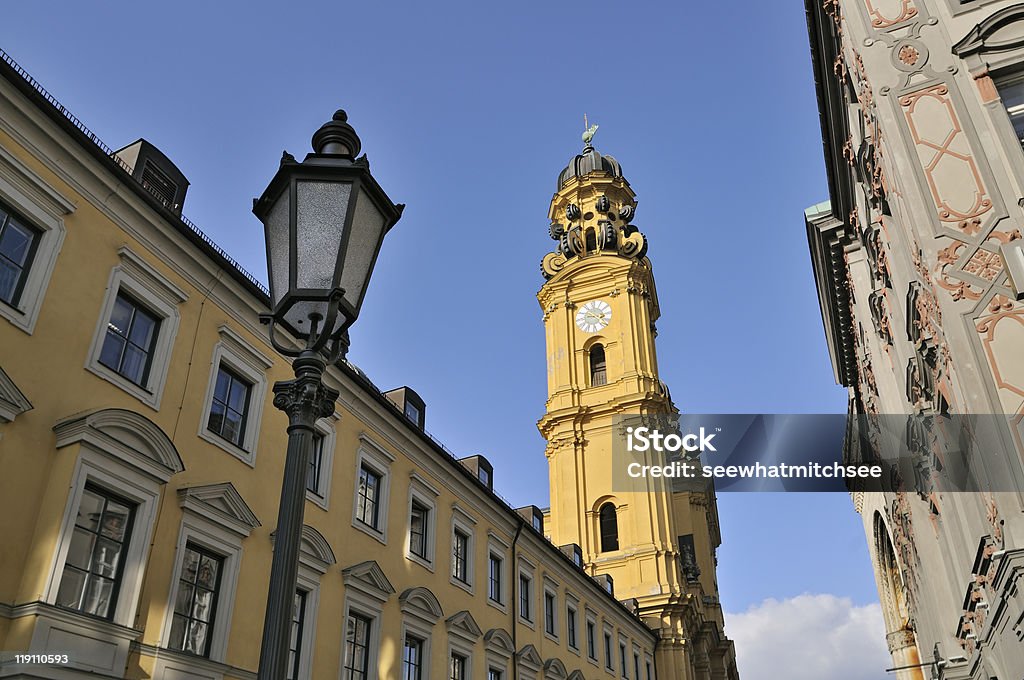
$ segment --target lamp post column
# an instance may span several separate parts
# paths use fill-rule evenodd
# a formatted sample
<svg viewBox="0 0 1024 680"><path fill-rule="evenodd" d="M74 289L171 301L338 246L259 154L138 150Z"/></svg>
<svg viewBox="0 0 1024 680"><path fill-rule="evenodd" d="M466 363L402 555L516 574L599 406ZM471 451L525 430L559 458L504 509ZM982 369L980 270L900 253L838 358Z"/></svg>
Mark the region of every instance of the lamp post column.
<svg viewBox="0 0 1024 680"><path fill-rule="evenodd" d="M306 483L316 421L333 413L339 392L324 385L322 379L326 363L318 351L305 350L293 361L295 379L275 383L273 404L289 416L288 442L271 571L267 605L257 680L284 680L287 670L293 606L296 590L297 568L306 493Z"/></svg>

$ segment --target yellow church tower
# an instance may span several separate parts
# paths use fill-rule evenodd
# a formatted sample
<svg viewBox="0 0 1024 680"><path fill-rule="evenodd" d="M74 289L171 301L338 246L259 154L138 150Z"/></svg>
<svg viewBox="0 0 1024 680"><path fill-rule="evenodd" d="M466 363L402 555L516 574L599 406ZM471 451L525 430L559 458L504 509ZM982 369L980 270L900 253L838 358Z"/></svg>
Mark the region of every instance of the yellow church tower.
<svg viewBox="0 0 1024 680"><path fill-rule="evenodd" d="M616 159L598 152L591 144L597 126L590 126L583 136L585 147L560 174L550 208L550 235L558 244L543 259L541 269L546 281L538 294L545 326L548 376L547 412L537 425L547 442L551 508L544 528L555 545L579 545L587 572L603 578L619 600L635 600L640 617L660 635L655 661L658 680L737 680L733 643L725 635L715 573L715 551L721 541L714 493L673 491L656 478L622 481L625 475L618 470L613 484L612 444L623 416L667 416L677 412L658 372L655 323L660 313L647 241L632 223L636 208L635 196Z"/></svg>

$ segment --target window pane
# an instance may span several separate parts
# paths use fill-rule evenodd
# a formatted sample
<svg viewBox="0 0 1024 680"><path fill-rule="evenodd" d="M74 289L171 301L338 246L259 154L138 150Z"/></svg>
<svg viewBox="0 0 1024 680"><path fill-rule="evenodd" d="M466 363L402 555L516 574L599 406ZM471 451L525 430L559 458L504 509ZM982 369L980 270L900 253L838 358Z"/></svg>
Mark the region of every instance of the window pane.
<svg viewBox="0 0 1024 680"><path fill-rule="evenodd" d="M33 251L39 235L36 231L18 223L6 210L0 210L0 300L14 304L29 270Z"/></svg>
<svg viewBox="0 0 1024 680"><path fill-rule="evenodd" d="M58 591L57 603L81 612L106 618L112 617L121 577L123 554L126 549L134 507L108 495L102 490L89 486L83 491L76 518L76 524L69 543Z"/></svg>
<svg viewBox="0 0 1024 680"><path fill-rule="evenodd" d="M20 268L24 266L29 254L34 235L30 230L11 219L0 233L0 255Z"/></svg>
<svg viewBox="0 0 1024 680"><path fill-rule="evenodd" d="M219 577L223 559L193 544L188 544L184 552L181 572L175 599L175 611L170 642L170 647L206 657L209 653L209 639L212 627L215 623L217 594L219 587Z"/></svg>
<svg viewBox="0 0 1024 680"><path fill-rule="evenodd" d="M112 330L108 329L104 341L99 360L104 365L116 371L119 369L124 348L126 343L123 338Z"/></svg>

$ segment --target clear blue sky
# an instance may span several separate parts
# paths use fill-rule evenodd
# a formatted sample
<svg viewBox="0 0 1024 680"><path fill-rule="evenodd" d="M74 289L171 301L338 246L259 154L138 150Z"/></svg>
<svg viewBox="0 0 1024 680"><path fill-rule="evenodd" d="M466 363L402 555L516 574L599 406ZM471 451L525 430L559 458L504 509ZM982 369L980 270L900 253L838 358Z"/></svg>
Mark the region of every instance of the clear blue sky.
<svg viewBox="0 0 1024 680"><path fill-rule="evenodd" d="M460 456L483 452L495 464L497 486L514 504L547 504L546 464L535 422L542 415L546 388L542 321L535 294L542 283L538 261L549 248L546 213L558 173L579 149L584 113L601 127L594 144L618 158L640 201L635 222L649 236L663 314L658 337L661 371L681 409L690 412L844 412L845 392L833 383L808 256L801 211L827 196L802 2L697 3L257 2L216 1L152 5L138 2L26 2L5 4L0 45L106 142L115 148L145 136L177 163L192 183L184 212L260 278L266 278L262 230L249 208L273 174L283 148L299 157L309 150L309 135L339 107L346 107L382 186L408 210L387 239L354 335L351 357L383 389L409 384L426 399L428 428ZM858 520L847 496L732 495L720 498L725 543L720 552L720 585L728 611L807 592L849 596L859 605L877 599Z"/></svg>

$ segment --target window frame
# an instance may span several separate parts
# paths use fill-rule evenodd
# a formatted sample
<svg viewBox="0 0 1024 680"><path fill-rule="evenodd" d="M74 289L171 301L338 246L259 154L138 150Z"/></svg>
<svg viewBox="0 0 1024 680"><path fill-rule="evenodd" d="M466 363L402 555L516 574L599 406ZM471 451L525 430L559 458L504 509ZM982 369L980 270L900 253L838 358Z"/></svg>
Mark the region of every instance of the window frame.
<svg viewBox="0 0 1024 680"><path fill-rule="evenodd" d="M409 520L409 529L406 533L405 555L409 559L419 564L431 572L435 571L437 538L437 520L438 510L437 506L438 490L413 470L410 474L407 514ZM411 520L413 507L418 504L427 511L427 520L424 527L424 554L420 555L412 550Z"/></svg>
<svg viewBox="0 0 1024 680"><path fill-rule="evenodd" d="M148 560L148 546L152 539L161 496L161 488L167 480L155 480L149 470L144 471L112 458L108 453L100 451L83 442L72 478L63 516L44 594L44 602L55 605L77 515L86 485L96 485L136 504L135 514L128 549L125 554L118 595L112 616L108 620L115 624L128 627L133 625L143 579ZM86 614L77 615L93 618Z"/></svg>
<svg viewBox="0 0 1024 680"><path fill-rule="evenodd" d="M371 680L372 676L370 675L374 656L371 652L373 648L374 628L374 619L358 610L351 610L346 612L344 628L341 677L345 680L352 678L352 673L355 669L351 667L352 658L349 634L351 627L351 619L356 618L365 622L366 632L366 643L363 651L364 655L364 669L365 680Z"/></svg>
<svg viewBox="0 0 1024 680"><path fill-rule="evenodd" d="M572 595L566 592L566 613L565 617L566 639L567 648L580 655L579 634L579 624L580 620L579 611L579 604L577 599Z"/></svg>
<svg viewBox="0 0 1024 680"><path fill-rule="evenodd" d="M64 218L76 210L74 203L50 186L48 182L5 148L0 148L0 201L15 214L23 219L27 225L39 231L39 235L28 271L21 286L22 290L14 307L0 302L0 316L25 333L32 336L66 233Z"/></svg>
<svg viewBox="0 0 1024 680"><path fill-rule="evenodd" d="M599 665L599 660L597 644L597 617L596 613L588 608L586 609L584 618L585 622L585 633L587 648L586 658L595 665Z"/></svg>
<svg viewBox="0 0 1024 680"><path fill-rule="evenodd" d="M174 607L179 587L185 549L188 544L195 544L221 556L223 560L220 585L216 600L217 619L210 638L209 653L204 658L214 661L223 662L226 656L228 636L230 632L243 551L242 542L254 528L253 524L242 525L239 521L219 516L191 499L188 493L190 486L178 491L179 499L184 510L174 555L174 565L171 576L164 623L160 638L160 646L169 649ZM237 494L228 482L229 492Z"/></svg>
<svg viewBox="0 0 1024 680"><path fill-rule="evenodd" d="M222 362L217 369L216 383L220 384L222 374L228 381L226 398L229 400L222 402L216 395L216 389L211 404L211 408L206 417L207 421L206 430L232 445L239 446L243 444L250 423L249 418L252 407L252 397L254 385L236 371L229 365ZM226 436L224 423L228 422L227 418L222 419L220 431L215 430L212 423L213 415L213 404L218 403L225 411L232 410L229 404L232 392L236 386L241 386L244 393L244 402L239 417L239 423L238 442Z"/></svg>
<svg viewBox="0 0 1024 680"><path fill-rule="evenodd" d="M355 457L354 480L353 484L351 526L368 535L385 545L387 544L387 536L391 479L391 465L396 458L364 435L360 435L361 444ZM378 503L378 527L372 527L359 519L359 500L358 491L361 472L364 466L380 476L380 497Z"/></svg>
<svg viewBox="0 0 1024 680"><path fill-rule="evenodd" d="M119 368L103 362L103 355L107 342L110 338L112 325L108 319L108 327L101 346L100 363L128 380L141 387L148 383L161 327L161 317L148 309L144 304L139 302L129 294L118 291L115 300L115 309L118 301L122 300L132 308L131 320L125 336L114 330L114 334L122 339L125 344L119 357ZM151 319L153 325L152 334L147 347L143 348L135 345L145 352L145 364L139 381L137 382L123 372L126 346L132 343L129 337L136 326L136 322L140 314Z"/></svg>
<svg viewBox="0 0 1024 680"><path fill-rule="evenodd" d="M85 364L85 369L121 389L155 410L159 410L168 374L171 357L180 322L179 306L188 299L188 295L127 246L122 246L118 252L120 263L112 269ZM122 295L155 318L157 327L145 379L139 384L100 361L110 322L117 300Z"/></svg>
<svg viewBox="0 0 1024 680"><path fill-rule="evenodd" d="M236 332L224 324L218 330L221 340L215 345L211 358L209 380L198 431L199 436L204 440L226 451L251 467L255 467L262 418L268 387L266 372L274 364L270 359L250 345ZM208 426L218 375L222 364L250 385L247 419L241 442L237 445L209 430Z"/></svg>
<svg viewBox="0 0 1024 680"><path fill-rule="evenodd" d="M475 589L475 579L476 545L475 530L476 520L456 503L452 503L452 512L451 529L449 533L450 544L449 556L450 560L449 581L453 584L472 594ZM456 536L459 532L466 537L466 554L464 562L465 572L465 580L461 579L455 575L455 565L456 559L455 554Z"/></svg>
<svg viewBox="0 0 1024 680"><path fill-rule="evenodd" d="M605 658L605 663L604 665L605 671L613 675L615 674L614 653L614 631L607 623L603 627L603 635Z"/></svg>
<svg viewBox="0 0 1024 680"><path fill-rule="evenodd" d="M545 578L542 598L543 624L543 628L545 636L555 641L559 640L558 597L557 587Z"/></svg>
<svg viewBox="0 0 1024 680"><path fill-rule="evenodd" d="M600 550L601 554L615 552L621 550L621 538L619 530L618 515L618 507L611 501L609 500L604 502L599 506L597 515L598 525L598 533L600 545ZM611 511L611 521L614 525L614 536L615 542L614 547L606 547L605 522L606 524L605 511L609 507Z"/></svg>
<svg viewBox="0 0 1024 680"><path fill-rule="evenodd" d="M16 210L8 209L5 203L0 202L0 211L6 214L6 218L0 219L0 240L12 221L29 232L30 240L27 252L12 293L12 299L8 301L0 298L0 305L6 305L15 310L19 309L20 300L30 276L35 260L37 251L44 232L35 226L31 221L24 218Z"/></svg>
<svg viewBox="0 0 1024 680"><path fill-rule="evenodd" d="M402 680L428 680L429 672L429 637L425 638L414 632L404 630L402 638L401 675ZM417 642L417 654L416 673L410 678L407 673L407 668L406 651L409 646L407 641L411 638ZM427 658L427 662L423 661Z"/></svg>
<svg viewBox="0 0 1024 680"><path fill-rule="evenodd" d="M517 610L516 620L520 623L534 629L536 617L535 615L537 600L534 590L535 578L535 567L520 556L516 574L515 589L514 593L515 599L515 606ZM524 601L529 608L524 614L523 607ZM524 578L527 586L524 597L523 584Z"/></svg>
<svg viewBox="0 0 1024 680"><path fill-rule="evenodd" d="M318 482L316 491L306 488L306 499L325 511L329 510L330 504L330 494L333 476L333 466L337 439L335 424L340 416L336 413L330 417L317 420L314 426L317 434L322 438L322 449Z"/></svg>
<svg viewBox="0 0 1024 680"><path fill-rule="evenodd" d="M87 480L81 494L83 498L88 492L102 497L104 503L102 512L105 516L107 506L112 502L127 506L129 511L124 532L124 539L121 543L122 549L119 556L115 577L109 579L113 585L108 611L102 615L86 612L81 609L55 603L59 608L107 621L112 621L116 611L127 561L121 558L127 555L130 549L134 523L138 504L116 493L101 485ZM87 584L93 574L91 565L96 545L95 541L89 555L90 566L88 570L69 564L66 558L62 568L58 585L58 596L66 573L69 569L80 572L85 572ZM72 544L74 533L80 528L77 519L77 511L72 529ZM102 535L98 526L96 532L90 531L98 540Z"/></svg>
<svg viewBox="0 0 1024 680"><path fill-rule="evenodd" d="M176 609L178 598L177 594L180 590L184 581L182 577L183 567L178 570L178 577L175 584L176 595L170 607L172 624L167 639L167 649L209 660L213 642L213 632L218 629L218 607L220 599L226 561L226 556L201 544L189 541L185 545L184 551L180 555L183 561L185 553L190 551L197 554L199 559L206 558L217 562L217 574L214 585L210 591L213 595L209 617L205 623L208 631L201 653L193 652L184 649L185 637L182 640L182 647L175 646L172 641L175 617L184 617L188 623L194 620L191 613L186 615L179 613ZM190 585L196 585L197 581L190 581ZM182 635L187 636L187 629ZM192 610L192 603L188 609ZM190 602L195 603L193 598Z"/></svg>

